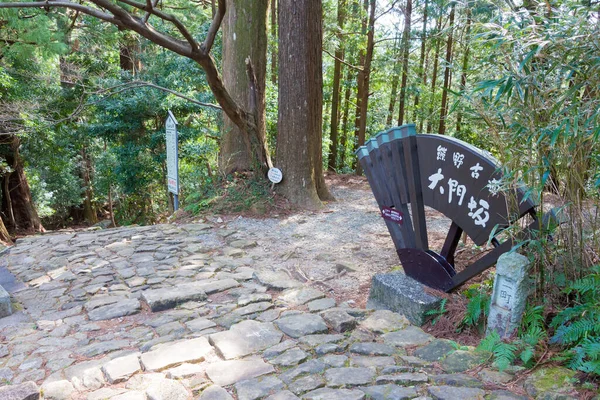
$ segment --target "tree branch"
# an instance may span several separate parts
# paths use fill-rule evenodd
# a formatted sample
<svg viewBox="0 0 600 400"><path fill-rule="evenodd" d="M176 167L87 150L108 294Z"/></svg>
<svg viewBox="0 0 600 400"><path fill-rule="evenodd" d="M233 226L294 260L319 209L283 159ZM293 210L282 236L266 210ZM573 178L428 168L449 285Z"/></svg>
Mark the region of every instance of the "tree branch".
<svg viewBox="0 0 600 400"><path fill-rule="evenodd" d="M118 20L114 16L97 9L68 1L48 1L46 2L22 2L0 3L0 8L43 8L48 7L69 8L102 20L119 26L124 25Z"/></svg>
<svg viewBox="0 0 600 400"><path fill-rule="evenodd" d="M215 38L224 17L226 11L226 7L225 0L218 0L218 7L216 15L214 17L206 37L204 42L202 45L202 49L205 54L209 54L214 43Z"/></svg>
<svg viewBox="0 0 600 400"><path fill-rule="evenodd" d="M199 50L198 44L193 37L189 32L185 26L174 16L170 14L165 13L152 7L152 5L148 6L147 4L140 3L130 0L118 0L118 1L131 6L147 12L173 24L176 27L192 48L193 52ZM139 21L145 26L149 27L146 22L147 20L145 17ZM151 0L147 0L148 4Z"/></svg>
<svg viewBox="0 0 600 400"><path fill-rule="evenodd" d="M322 51L334 59L351 68L358 71L363 71L363 69L359 67L352 65L345 61L337 57L329 52L328 50L324 49Z"/></svg>

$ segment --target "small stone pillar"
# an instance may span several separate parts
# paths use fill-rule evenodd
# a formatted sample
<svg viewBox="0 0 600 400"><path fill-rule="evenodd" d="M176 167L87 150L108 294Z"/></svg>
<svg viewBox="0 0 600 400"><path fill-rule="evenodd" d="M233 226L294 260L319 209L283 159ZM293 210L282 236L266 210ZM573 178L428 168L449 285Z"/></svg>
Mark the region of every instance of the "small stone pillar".
<svg viewBox="0 0 600 400"><path fill-rule="evenodd" d="M487 333L495 331L503 338L511 337L516 331L520 325L521 319L526 306L526 301L531 286L528 274L529 260L524 256L515 252L502 254L499 258L496 267L496 272L488 320Z"/></svg>

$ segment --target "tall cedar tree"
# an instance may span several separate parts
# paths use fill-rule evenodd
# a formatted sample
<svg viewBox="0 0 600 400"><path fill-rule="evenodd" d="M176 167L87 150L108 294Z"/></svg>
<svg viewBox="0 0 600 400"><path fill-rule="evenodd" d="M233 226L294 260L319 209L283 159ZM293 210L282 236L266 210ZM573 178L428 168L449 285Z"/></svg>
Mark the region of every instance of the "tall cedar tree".
<svg viewBox="0 0 600 400"><path fill-rule="evenodd" d="M325 185L322 162L322 106L323 102L322 89L322 0L279 0L280 23L278 28L279 46L279 86L278 129L276 158L278 167L282 170L284 178L280 186L281 192L294 203L302 207L315 209L322 207L322 201L333 199Z"/></svg>

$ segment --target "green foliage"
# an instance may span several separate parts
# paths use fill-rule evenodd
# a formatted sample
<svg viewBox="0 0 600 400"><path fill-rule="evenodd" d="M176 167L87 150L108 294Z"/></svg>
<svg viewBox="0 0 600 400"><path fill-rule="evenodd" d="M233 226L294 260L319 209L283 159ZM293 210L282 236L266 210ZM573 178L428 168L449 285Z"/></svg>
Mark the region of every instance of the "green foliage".
<svg viewBox="0 0 600 400"><path fill-rule="evenodd" d="M185 199L187 205L183 208L187 211L196 214L207 211L214 213L228 213L249 212L257 214L264 214L274 203L273 196L268 185L264 180L249 176L237 174L206 185L200 190L190 193Z"/></svg>
<svg viewBox="0 0 600 400"><path fill-rule="evenodd" d="M569 367L588 373L600 374L600 265L595 265L589 275L571 283L564 292L568 295L574 297L574 305L563 310L552 320L551 327L556 329L551 341L564 347L563 355Z"/></svg>
<svg viewBox="0 0 600 400"><path fill-rule="evenodd" d="M518 337L510 341L503 341L497 332L493 331L486 336L480 343L476 350L491 353L495 366L501 371L507 368L515 362L518 358L525 367L531 367L535 361L535 357L538 347L541 346L546 338L546 332L544 326L543 307L539 306L535 307L529 307L523 315L521 327L520 326Z"/></svg>
<svg viewBox="0 0 600 400"><path fill-rule="evenodd" d="M446 308L447 298L446 300L445 298L441 300L439 308L433 309L426 312L425 311L425 315L429 317L433 317L432 322L431 320L432 326L436 324L443 315L448 311Z"/></svg>
<svg viewBox="0 0 600 400"><path fill-rule="evenodd" d="M481 333L485 328L485 324L489 310L491 297L490 296L490 289L489 285L481 284L483 285L473 285L467 289L464 293L468 301L466 312L459 329L463 329L465 327L472 327L478 329Z"/></svg>

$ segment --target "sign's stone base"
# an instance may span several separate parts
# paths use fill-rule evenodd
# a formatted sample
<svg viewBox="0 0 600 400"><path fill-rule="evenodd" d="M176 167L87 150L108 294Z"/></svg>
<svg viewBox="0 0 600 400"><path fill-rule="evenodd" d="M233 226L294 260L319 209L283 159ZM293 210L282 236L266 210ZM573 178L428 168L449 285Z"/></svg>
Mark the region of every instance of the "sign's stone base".
<svg viewBox="0 0 600 400"><path fill-rule="evenodd" d="M391 273L389 274L378 274L373 277L367 308L376 309L387 309L404 315L413 324L419 326L423 325L429 317L425 313L430 310L439 308L442 299L426 293L422 284L402 273Z"/></svg>
<svg viewBox="0 0 600 400"><path fill-rule="evenodd" d="M0 287L0 318L6 317L11 315L12 313L12 308L10 296L8 292L1 286Z"/></svg>

